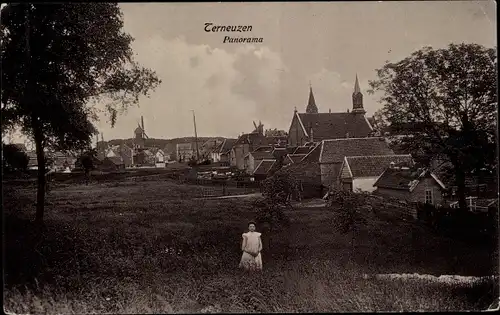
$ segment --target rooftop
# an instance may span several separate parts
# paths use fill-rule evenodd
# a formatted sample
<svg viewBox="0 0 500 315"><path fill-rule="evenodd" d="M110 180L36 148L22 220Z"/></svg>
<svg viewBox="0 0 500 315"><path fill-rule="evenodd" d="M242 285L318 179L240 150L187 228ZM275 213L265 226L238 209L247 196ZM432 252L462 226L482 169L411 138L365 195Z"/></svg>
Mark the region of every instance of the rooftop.
<svg viewBox="0 0 500 315"><path fill-rule="evenodd" d="M364 115L345 112L347 113L297 113L298 116L307 136L310 137L311 127L313 132L313 138L315 141L319 141L327 139L333 139L351 137L367 137L372 131L370 125Z"/></svg>
<svg viewBox="0 0 500 315"><path fill-rule="evenodd" d="M404 164L405 166L410 167L412 163L412 159L411 155L381 155L377 156L347 156L344 163L349 169L352 177L369 177L380 176L384 171L384 170L390 166L392 162L398 165Z"/></svg>
<svg viewBox="0 0 500 315"><path fill-rule="evenodd" d="M374 137L369 137L367 138L350 138L327 140L322 141L322 147L321 154L319 159L320 163L342 163L345 156L367 156L390 155L394 155L394 152L390 148L384 138Z"/></svg>

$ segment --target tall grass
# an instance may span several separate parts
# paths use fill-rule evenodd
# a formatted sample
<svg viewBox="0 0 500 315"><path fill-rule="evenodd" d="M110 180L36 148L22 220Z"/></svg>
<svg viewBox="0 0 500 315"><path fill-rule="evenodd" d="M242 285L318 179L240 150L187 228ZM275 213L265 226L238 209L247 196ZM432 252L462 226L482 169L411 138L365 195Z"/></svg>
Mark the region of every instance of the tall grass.
<svg viewBox="0 0 500 315"><path fill-rule="evenodd" d="M193 188L163 181L134 183L117 182L112 185L72 186L53 190L48 199L46 224L43 230L37 231L30 222L33 212L34 191L15 189L5 200L5 278L4 308L9 313L121 313L248 312L423 311L485 309L498 294L497 283L487 282L470 287L427 283L392 282L362 279L362 273L413 272L440 274L459 273L465 275L483 275L491 273L495 266L490 257L491 249L461 244L401 222L390 222L373 217L356 236L354 256L351 252L349 235L338 234L332 227L334 216L328 208L298 208L287 213L290 219L290 227L270 235L264 230L264 273L252 275L241 273L237 268L240 256L239 243L247 221L255 218L256 211L248 200L193 200L182 198L191 196ZM272 246L267 246L271 236Z"/></svg>

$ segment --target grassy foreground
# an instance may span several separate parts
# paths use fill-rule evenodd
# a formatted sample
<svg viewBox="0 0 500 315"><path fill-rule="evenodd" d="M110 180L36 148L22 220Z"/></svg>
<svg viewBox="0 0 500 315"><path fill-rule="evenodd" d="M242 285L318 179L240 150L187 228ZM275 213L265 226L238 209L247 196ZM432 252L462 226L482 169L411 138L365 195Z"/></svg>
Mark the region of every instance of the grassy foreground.
<svg viewBox="0 0 500 315"><path fill-rule="evenodd" d="M498 294L498 284L487 281L473 286L424 283L393 282L361 278L362 273L404 273L453 274L481 276L496 273L496 255L491 246L465 244L438 236L424 228L401 221L391 221L374 216L356 237L352 252L349 235L342 235L330 228L334 215L329 209L300 206L288 215L292 221L288 229L271 233L260 225L264 240L264 272L259 275L244 275L237 268L240 256L239 243L247 221L253 219L256 213L248 199L196 200L185 198L198 197L200 187L179 185L166 181L120 182L71 186L55 188L48 197L46 225L40 235L31 224L35 191L24 189L4 188L5 273L4 308L6 312L23 313L104 313L237 312L300 312L476 310L485 309Z"/></svg>

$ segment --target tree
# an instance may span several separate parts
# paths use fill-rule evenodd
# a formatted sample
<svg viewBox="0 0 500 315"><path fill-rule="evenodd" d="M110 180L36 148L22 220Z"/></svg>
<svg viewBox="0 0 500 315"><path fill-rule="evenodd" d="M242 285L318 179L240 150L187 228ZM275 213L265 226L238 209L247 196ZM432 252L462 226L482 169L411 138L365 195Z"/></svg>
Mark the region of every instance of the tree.
<svg viewBox="0 0 500 315"><path fill-rule="evenodd" d="M335 212L336 215L333 222L333 228L343 234L351 233L351 258L354 257L354 249L355 239L361 227L367 224L367 218L369 211L367 208L368 204L366 196L368 195L364 193L356 193L349 191L334 190L329 195L327 207Z"/></svg>
<svg viewBox="0 0 500 315"><path fill-rule="evenodd" d="M380 102L384 105L382 114L396 133L409 135L398 140L399 144L407 150L420 156L427 156L427 162L437 159L447 161L452 165L461 209L466 209L465 182L466 176L472 172L495 164L496 150L495 140L496 136L497 79L496 70L497 61L496 49L489 49L476 44L450 44L447 48L435 50L429 47L416 51L408 57L396 63L387 63L382 68L377 70L378 79L370 82L371 92L383 92Z"/></svg>
<svg viewBox="0 0 500 315"><path fill-rule="evenodd" d="M90 181L91 171L97 166L93 164L96 159L97 161L97 153L96 149L90 149L86 151L80 156L80 162L85 174L85 181L87 186Z"/></svg>
<svg viewBox="0 0 500 315"><path fill-rule="evenodd" d="M381 109L380 109L376 111L373 116L373 126L372 126L376 131L381 133L381 135L383 135L387 127L387 122L385 118Z"/></svg>
<svg viewBox="0 0 500 315"><path fill-rule="evenodd" d="M95 104L104 104L112 126L115 124L118 114L131 105L137 104L141 95L147 96L161 82L151 70L140 67L133 59L133 53L131 47L132 37L122 31L123 17L118 5L114 3L102 3L26 4L7 4L1 11L1 35L2 93L1 97L2 113L2 129L21 128L24 134L32 138L35 144L38 164L38 179L36 221L42 223L44 210L44 176L46 167L44 150L49 148L63 151L88 147L96 131L93 123L98 119Z"/></svg>
<svg viewBox="0 0 500 315"><path fill-rule="evenodd" d="M285 210L293 210L294 208L291 202L291 197L294 193L300 200L300 192L298 188L297 181L293 175L283 172L274 174L274 175L262 181L262 190L263 198L257 200L254 205L257 209L257 222L262 223L267 225L269 229L268 246L271 247L272 235L274 231L279 231L282 227L286 227L289 223L289 219L285 213Z"/></svg>
<svg viewBox="0 0 500 315"><path fill-rule="evenodd" d="M2 156L3 168L5 172L22 171L26 171L28 167L29 162L29 158L26 153L13 144L2 144Z"/></svg>

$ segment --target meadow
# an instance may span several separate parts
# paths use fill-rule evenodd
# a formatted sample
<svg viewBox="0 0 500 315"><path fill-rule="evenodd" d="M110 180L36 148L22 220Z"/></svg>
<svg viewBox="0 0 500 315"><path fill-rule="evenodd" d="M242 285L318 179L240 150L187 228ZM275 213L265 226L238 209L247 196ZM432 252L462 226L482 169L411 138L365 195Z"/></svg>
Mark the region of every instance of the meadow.
<svg viewBox="0 0 500 315"><path fill-rule="evenodd" d="M391 273L456 274L467 276L485 276L498 273L496 244L473 244L444 237L422 226L406 221L373 215L355 236L354 248L349 234L342 234L331 227L336 214L331 209L300 203L285 214L291 219L288 228L270 232L267 226L257 226L263 234L264 248L263 253L264 273L249 275L238 270L241 234L245 231L247 222L255 218L254 197L210 200L199 199L202 186L182 185L170 180L153 180L135 181L118 180L87 185L77 184L54 185L47 198L45 225L41 231L33 226L35 191L30 187L10 186L4 182L4 311L18 313L111 313L324 312L484 310L498 295L498 282L488 280L472 285L449 285L426 282L414 283L363 278L363 274Z"/></svg>

